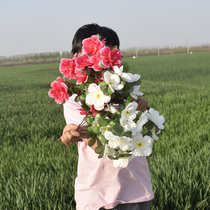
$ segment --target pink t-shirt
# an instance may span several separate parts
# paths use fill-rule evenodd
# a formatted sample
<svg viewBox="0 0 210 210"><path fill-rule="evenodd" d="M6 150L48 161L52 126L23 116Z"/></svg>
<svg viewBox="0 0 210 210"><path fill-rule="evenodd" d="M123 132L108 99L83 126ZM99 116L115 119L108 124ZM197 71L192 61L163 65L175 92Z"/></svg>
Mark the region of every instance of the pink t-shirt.
<svg viewBox="0 0 210 210"><path fill-rule="evenodd" d="M78 149L79 157L78 162L77 177L75 181L75 198L77 205L77 210L97 210L103 207L107 209L114 208L117 204L122 203L133 203L149 201L154 197L153 193L152 188L149 170L147 162L146 157L136 157L130 162L126 168L114 168L112 160L105 158L99 159L97 154L83 141L78 141ZM80 111L77 110L81 108L80 103L76 103L74 100L75 94L64 104L64 114L67 124L73 123L78 125L82 122L84 115L80 115Z"/></svg>

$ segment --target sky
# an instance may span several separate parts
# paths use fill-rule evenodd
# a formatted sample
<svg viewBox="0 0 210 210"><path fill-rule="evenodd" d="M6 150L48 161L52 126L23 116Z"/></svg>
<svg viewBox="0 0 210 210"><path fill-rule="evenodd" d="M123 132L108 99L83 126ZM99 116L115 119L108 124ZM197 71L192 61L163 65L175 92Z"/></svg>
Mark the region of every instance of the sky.
<svg viewBox="0 0 210 210"><path fill-rule="evenodd" d="M0 0L0 56L8 56L24 54L61 51L71 51L71 43L76 30L85 24L94 23L111 28L116 31L120 39L120 49L125 50L132 47L168 47L186 46L187 42L190 46L206 44L210 44L210 29L209 25L210 19L210 0L132 0L70 0Z"/></svg>

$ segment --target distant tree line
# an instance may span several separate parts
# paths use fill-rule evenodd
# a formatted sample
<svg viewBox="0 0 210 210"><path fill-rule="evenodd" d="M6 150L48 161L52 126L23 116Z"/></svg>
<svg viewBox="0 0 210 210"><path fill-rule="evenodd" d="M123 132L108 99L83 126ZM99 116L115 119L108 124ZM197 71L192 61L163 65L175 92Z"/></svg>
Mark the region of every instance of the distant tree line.
<svg viewBox="0 0 210 210"><path fill-rule="evenodd" d="M163 47L161 48L157 47L153 47L149 48L143 47L136 48L134 47L126 49L121 51L124 57L133 57L133 56L137 57L141 56L158 55L175 54L186 53L201 52L210 51L210 45L207 44L205 45L196 46L186 47L181 46L177 47Z"/></svg>
<svg viewBox="0 0 210 210"><path fill-rule="evenodd" d="M0 66L25 65L28 64L39 64L48 63L59 62L63 58L72 58L72 55L73 56L71 52L66 51L61 53L59 52L54 52L36 53L19 55L7 56L0 56ZM134 57L154 55L176 54L183 53L190 53L199 52L210 51L210 47L209 43L204 45L187 47L161 47L163 48L156 47L146 48L140 47L136 47L128 48L124 50L121 50L123 57Z"/></svg>

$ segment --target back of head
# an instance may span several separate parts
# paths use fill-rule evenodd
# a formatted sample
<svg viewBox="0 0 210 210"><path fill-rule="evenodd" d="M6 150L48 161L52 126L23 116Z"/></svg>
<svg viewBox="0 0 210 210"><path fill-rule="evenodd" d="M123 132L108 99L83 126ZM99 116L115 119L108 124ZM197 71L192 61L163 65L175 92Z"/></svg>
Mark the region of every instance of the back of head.
<svg viewBox="0 0 210 210"><path fill-rule="evenodd" d="M119 50L119 46L120 44L119 39L115 31L107 27L102 27L97 24L93 23L94 24L89 24L85 25L78 29L74 36L72 43L72 52L73 54L78 53L82 51L82 41L83 39L91 37L92 35L96 35L98 34L101 36L101 40L105 38L107 47L108 46L111 47L117 46Z"/></svg>

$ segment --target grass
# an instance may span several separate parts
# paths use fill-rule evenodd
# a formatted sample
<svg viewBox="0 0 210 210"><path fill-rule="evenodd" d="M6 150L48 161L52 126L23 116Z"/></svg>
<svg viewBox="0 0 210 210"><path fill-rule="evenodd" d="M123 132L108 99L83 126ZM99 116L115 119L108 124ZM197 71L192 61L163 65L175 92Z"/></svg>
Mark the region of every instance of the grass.
<svg viewBox="0 0 210 210"><path fill-rule="evenodd" d="M57 105L52 99L47 96L51 81L55 80L60 74L58 70L59 64L36 65L5 67L0 68L0 168L0 209L75 209L74 194L74 180L76 176L77 160L77 146L68 147L57 141L60 136L65 125L63 114L62 105ZM210 165L210 146L209 142L210 132L210 102L209 93L210 67L209 52L203 53L158 56L140 57L135 59L125 58L131 67L131 72L141 74L142 83L141 90L145 94L144 98L148 101L150 106L159 111L166 118L165 128L154 145L152 154L148 159L155 197L152 202L152 210L185 209L210 209Z"/></svg>

